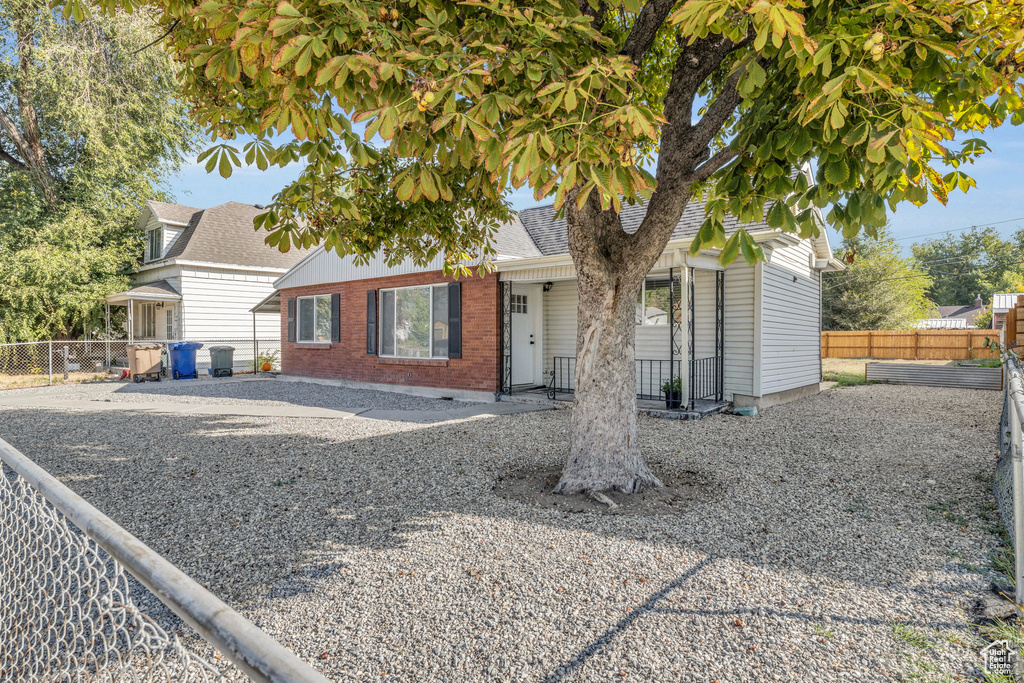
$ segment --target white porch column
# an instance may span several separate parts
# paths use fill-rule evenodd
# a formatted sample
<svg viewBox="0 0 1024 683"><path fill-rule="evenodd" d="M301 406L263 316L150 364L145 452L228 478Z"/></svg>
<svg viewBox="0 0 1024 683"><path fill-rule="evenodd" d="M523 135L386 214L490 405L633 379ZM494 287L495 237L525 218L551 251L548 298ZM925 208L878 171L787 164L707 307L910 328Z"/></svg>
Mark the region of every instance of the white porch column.
<svg viewBox="0 0 1024 683"><path fill-rule="evenodd" d="M130 343L134 341L134 300L129 297L127 303L127 334L128 342Z"/></svg>

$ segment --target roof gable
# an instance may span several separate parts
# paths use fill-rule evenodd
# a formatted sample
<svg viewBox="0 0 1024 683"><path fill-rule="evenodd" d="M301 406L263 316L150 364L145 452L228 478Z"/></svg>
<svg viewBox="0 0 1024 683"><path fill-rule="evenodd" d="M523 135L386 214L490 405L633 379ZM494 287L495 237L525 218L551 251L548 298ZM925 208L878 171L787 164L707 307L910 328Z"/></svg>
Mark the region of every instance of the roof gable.
<svg viewBox="0 0 1024 683"><path fill-rule="evenodd" d="M291 268L308 254L310 250L294 249L283 253L265 243L265 233L254 228L253 219L264 210L254 205L230 202L203 210L158 202L146 202L159 221L162 216L173 217L177 222L187 222L187 226L170 246L163 258L149 263L157 263L173 259L179 259L256 267ZM189 211L187 221L177 221Z"/></svg>
<svg viewBox="0 0 1024 683"><path fill-rule="evenodd" d="M527 232L543 255L548 256L568 254L568 236L566 220L562 218L555 218L555 210L553 204L522 210L518 215ZM691 200L686 207L672 234L671 239L676 240L695 237L705 218L705 202L698 200ZM624 231L630 234L635 233L646 215L649 202L645 199L642 203L631 205L623 204L620 219ZM741 223L731 215L726 215L724 222L726 235L735 232L742 227L753 233L773 230L765 222Z"/></svg>

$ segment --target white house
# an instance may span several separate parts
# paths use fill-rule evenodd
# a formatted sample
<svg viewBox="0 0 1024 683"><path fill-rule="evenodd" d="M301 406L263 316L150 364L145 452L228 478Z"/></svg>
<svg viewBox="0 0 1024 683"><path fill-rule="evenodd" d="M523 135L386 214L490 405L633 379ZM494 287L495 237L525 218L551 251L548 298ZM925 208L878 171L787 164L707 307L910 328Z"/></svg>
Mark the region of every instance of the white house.
<svg viewBox="0 0 1024 683"><path fill-rule="evenodd" d="M264 234L254 231L253 218L263 210L259 206L230 202L204 210L177 204L147 201L137 222L138 229L145 231L145 251L141 264L133 275L133 288L107 296L107 306L127 306L126 336L131 340L156 339L191 339L278 338L281 332L280 315L276 313L250 313L250 308L274 291L272 283L309 253L295 248L285 254L264 244Z"/></svg>
<svg viewBox="0 0 1024 683"><path fill-rule="evenodd" d="M282 340L282 374L406 392L480 399L522 391L547 391L563 398L573 391L578 293L575 269L568 251L566 223L548 206L524 210L495 235L497 273L455 281L441 272L442 256L422 268L408 262L391 267L379 256L362 265L320 248L275 282L288 323L288 340ZM637 305L635 359L638 399L662 400L665 381L680 379L683 404L726 403L763 406L819 391L821 377L820 354L821 272L843 267L832 254L823 223L820 237L803 239L759 223L743 225L764 249L766 260L751 265L741 260L721 267L713 249L692 257L687 251L703 219L704 207L696 200L688 206L664 252L650 272ZM621 218L625 231L636 231L646 212L646 203L623 207ZM729 233L741 226L733 220L725 225Z"/></svg>

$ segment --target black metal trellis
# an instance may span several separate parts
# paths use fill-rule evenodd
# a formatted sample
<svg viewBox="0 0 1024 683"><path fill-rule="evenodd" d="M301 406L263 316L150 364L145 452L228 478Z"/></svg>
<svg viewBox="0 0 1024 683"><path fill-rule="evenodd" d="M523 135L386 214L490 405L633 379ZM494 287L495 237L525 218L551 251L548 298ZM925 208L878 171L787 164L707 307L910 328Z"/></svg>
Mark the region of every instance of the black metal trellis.
<svg viewBox="0 0 1024 683"><path fill-rule="evenodd" d="M512 286L510 282L499 282L500 333L501 346L500 351L501 366L500 371L500 392L507 395L512 393L512 317L511 302Z"/></svg>

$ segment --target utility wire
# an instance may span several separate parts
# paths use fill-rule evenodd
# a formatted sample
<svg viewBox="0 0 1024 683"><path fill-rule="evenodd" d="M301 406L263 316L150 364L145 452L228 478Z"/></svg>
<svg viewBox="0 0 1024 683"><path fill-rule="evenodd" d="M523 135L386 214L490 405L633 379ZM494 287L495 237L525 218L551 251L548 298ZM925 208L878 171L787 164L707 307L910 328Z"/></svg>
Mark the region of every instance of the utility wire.
<svg viewBox="0 0 1024 683"><path fill-rule="evenodd" d="M954 229L906 237L896 238L892 241L903 241L925 237L948 234L970 230L976 228L989 227L1017 221L1024 221L1024 217L1019 217L1010 219L987 223L973 225L961 228Z"/></svg>

